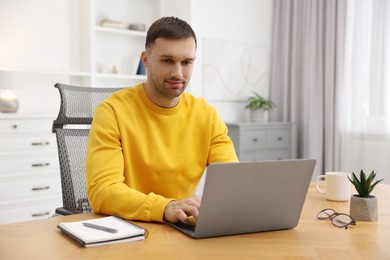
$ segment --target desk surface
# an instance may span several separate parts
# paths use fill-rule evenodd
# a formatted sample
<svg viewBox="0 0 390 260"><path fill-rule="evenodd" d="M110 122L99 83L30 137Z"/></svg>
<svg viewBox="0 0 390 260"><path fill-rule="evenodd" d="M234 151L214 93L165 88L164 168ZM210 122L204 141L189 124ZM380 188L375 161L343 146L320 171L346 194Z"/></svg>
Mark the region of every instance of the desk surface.
<svg viewBox="0 0 390 260"><path fill-rule="evenodd" d="M104 258L109 259L119 258L132 259L256 259L282 258L331 259L390 259L390 185L380 183L372 194L377 195L379 206L379 220L375 222L358 222L356 226L346 229L334 227L330 221L324 221L316 220L316 214L324 208L330 207L340 212L349 213L349 202L333 202L325 200L322 194L317 193L313 185L310 187L299 224L296 228L288 230L203 239L192 239L184 235L165 224L136 222L149 230L149 236L145 241L141 241L89 248L83 248L58 230L55 226L61 221L73 221L98 217L100 216L95 214L85 214L10 224L0 225L0 259L81 259L85 258L98 259Z"/></svg>

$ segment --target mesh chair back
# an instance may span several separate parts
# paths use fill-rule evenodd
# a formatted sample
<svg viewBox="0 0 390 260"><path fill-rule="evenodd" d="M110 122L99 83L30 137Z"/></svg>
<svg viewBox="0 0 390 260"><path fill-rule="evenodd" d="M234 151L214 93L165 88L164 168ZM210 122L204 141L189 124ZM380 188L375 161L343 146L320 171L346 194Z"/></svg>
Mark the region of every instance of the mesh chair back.
<svg viewBox="0 0 390 260"><path fill-rule="evenodd" d="M89 212L91 211L87 196L85 176L85 162L89 129L96 106L98 105L114 92L122 88L96 88L72 86L58 83L54 86L59 89L61 100L60 110L57 118L53 123L53 132L56 134L60 166L63 204L63 208L59 208L55 211L60 214L71 214Z"/></svg>
<svg viewBox="0 0 390 260"><path fill-rule="evenodd" d="M92 121L94 111L97 106L98 105L114 92L122 88L98 88L84 87L72 86L58 83L54 86L59 89L60 93L61 101L60 110L57 118L54 122L53 128L62 128L63 125L70 124L76 125L79 124L90 125Z"/></svg>

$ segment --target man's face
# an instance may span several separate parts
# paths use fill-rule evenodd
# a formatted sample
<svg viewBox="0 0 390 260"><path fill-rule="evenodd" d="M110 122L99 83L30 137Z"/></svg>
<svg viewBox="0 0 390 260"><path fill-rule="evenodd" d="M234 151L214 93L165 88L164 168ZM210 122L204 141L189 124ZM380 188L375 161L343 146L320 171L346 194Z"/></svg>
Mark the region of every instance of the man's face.
<svg viewBox="0 0 390 260"><path fill-rule="evenodd" d="M147 94L152 101L158 105L168 107L176 106L180 96L187 86L191 77L193 66L195 59L196 46L193 38L173 39L157 38L153 46L143 53L143 59L145 66L147 69Z"/></svg>

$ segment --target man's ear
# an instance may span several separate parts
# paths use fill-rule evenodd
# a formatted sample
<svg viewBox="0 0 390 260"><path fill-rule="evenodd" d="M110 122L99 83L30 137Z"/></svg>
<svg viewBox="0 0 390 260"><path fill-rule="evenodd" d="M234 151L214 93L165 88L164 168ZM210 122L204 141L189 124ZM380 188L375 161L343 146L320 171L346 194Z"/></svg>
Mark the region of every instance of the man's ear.
<svg viewBox="0 0 390 260"><path fill-rule="evenodd" d="M143 63L145 68L149 67L148 66L148 55L146 51L143 51L141 54L141 59Z"/></svg>

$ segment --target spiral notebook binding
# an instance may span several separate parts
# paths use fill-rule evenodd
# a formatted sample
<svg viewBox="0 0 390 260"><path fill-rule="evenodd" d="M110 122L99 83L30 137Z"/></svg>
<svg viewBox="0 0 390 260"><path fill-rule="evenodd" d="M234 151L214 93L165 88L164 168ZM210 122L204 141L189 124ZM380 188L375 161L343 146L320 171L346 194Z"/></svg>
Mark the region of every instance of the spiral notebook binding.
<svg viewBox="0 0 390 260"><path fill-rule="evenodd" d="M128 221L122 218L115 216L112 217L119 221L126 224L130 225L139 230L144 230L145 239L148 235L148 231L147 229L140 226L134 223Z"/></svg>

